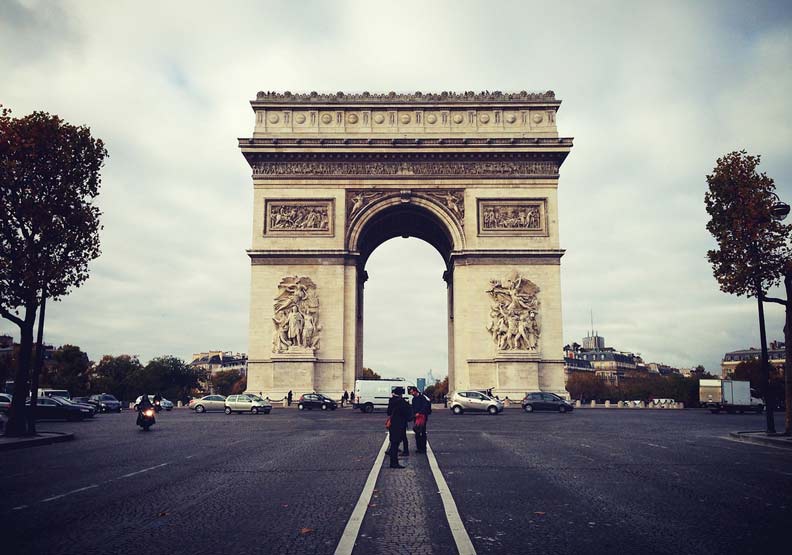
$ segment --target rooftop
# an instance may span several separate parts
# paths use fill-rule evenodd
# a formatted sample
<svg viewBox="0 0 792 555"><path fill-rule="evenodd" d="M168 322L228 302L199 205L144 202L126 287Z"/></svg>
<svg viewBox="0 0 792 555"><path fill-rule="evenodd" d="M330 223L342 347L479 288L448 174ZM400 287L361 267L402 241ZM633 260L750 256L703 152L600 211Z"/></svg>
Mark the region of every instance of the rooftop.
<svg viewBox="0 0 792 555"><path fill-rule="evenodd" d="M476 92L472 91L458 92L423 93L419 91L412 93L371 93L367 91L360 93L345 93L340 91L335 93L320 93L313 91L309 93L300 93L268 91L258 91L255 102L264 102L291 103L299 102L310 103L401 103L430 102L443 103L490 102L494 103L513 102L556 102L554 91L538 92L530 92L524 91L516 92L486 91Z"/></svg>

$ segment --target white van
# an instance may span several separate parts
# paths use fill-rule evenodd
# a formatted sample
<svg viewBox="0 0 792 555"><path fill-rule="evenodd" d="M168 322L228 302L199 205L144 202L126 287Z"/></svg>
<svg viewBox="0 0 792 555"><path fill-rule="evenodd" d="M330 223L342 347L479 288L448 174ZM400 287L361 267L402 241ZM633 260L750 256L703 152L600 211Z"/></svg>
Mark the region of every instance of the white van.
<svg viewBox="0 0 792 555"><path fill-rule="evenodd" d="M405 391L404 398L410 402L411 398L407 392L408 387L414 387L413 383L408 381L403 378L394 378L392 379L370 380L356 380L352 401L352 406L362 412L369 413L373 412L375 408L386 409L394 388L399 387L403 387Z"/></svg>

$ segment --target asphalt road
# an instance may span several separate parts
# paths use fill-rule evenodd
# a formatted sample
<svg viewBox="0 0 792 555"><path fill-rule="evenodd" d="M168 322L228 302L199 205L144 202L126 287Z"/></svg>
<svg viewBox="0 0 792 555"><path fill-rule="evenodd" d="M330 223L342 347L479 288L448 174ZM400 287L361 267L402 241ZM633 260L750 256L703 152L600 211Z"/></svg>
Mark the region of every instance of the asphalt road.
<svg viewBox="0 0 792 555"><path fill-rule="evenodd" d="M277 409L270 415L193 414L184 409L162 414L149 434L138 430L132 413L104 415L83 423L41 423L40 429L76 431L76 441L0 453L0 552L16 554L138 553L144 548L167 553L334 553L384 441L383 414L365 415L347 409L324 413ZM631 553L720 553L785 552L780 546L792 516L792 451L729 441L728 431L762 429L762 415L712 415L705 411L613 410L579 410L571 414L527 414L511 409L500 415L451 415L437 410L430 418L428 439L476 553L596 553L615 550ZM402 470L381 469L355 541L354 553L456 553L455 543L426 456L413 453Z"/></svg>

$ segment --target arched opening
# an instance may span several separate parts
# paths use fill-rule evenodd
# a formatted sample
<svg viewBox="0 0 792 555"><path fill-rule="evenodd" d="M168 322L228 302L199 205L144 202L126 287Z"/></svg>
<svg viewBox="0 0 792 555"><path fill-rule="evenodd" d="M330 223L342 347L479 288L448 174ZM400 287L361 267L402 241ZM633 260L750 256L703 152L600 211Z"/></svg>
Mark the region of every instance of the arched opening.
<svg viewBox="0 0 792 555"><path fill-rule="evenodd" d="M380 207L360 217L350 236L350 249L359 252L358 264L357 361L356 375L360 375L362 367L370 367L385 377L438 378L453 374L453 332L452 305L453 299L451 254L460 235L430 207L412 203L385 201ZM404 242L400 237L413 239Z"/></svg>

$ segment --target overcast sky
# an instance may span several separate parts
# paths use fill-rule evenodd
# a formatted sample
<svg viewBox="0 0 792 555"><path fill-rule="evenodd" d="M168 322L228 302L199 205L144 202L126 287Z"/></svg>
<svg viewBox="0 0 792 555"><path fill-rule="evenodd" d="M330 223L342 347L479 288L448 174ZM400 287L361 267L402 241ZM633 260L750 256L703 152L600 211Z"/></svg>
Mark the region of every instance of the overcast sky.
<svg viewBox="0 0 792 555"><path fill-rule="evenodd" d="M405 2L186 2L1 0L0 5L0 101L18 117L37 109L55 113L72 123L89 125L110 151L99 202L103 211L102 256L92 264L90 280L61 303L48 305L45 342L78 344L96 361L104 354L136 353L144 361L166 353L183 357L207 349L247 351L247 340L252 200L251 171L236 147L236 137L251 136L254 118L248 103L258 90L330 91L554 90L563 103L557 118L561 136L575 137L574 149L562 168L559 187L564 325L565 342L579 341L589 327L589 310L608 345L681 367L702 364L714 371L725 351L758 345L756 302L720 293L704 254L714 244L705 228L704 181L719 155L741 148L763 155L762 168L776 180L781 197L792 203L792 9L788 2ZM416 239L395 239L377 249L367 267L365 364L389 375L419 375L430 367L438 378L446 373L446 301L440 254ZM782 307L767 306L768 337L782 339ZM0 332L18 333L13 325L2 319Z"/></svg>

